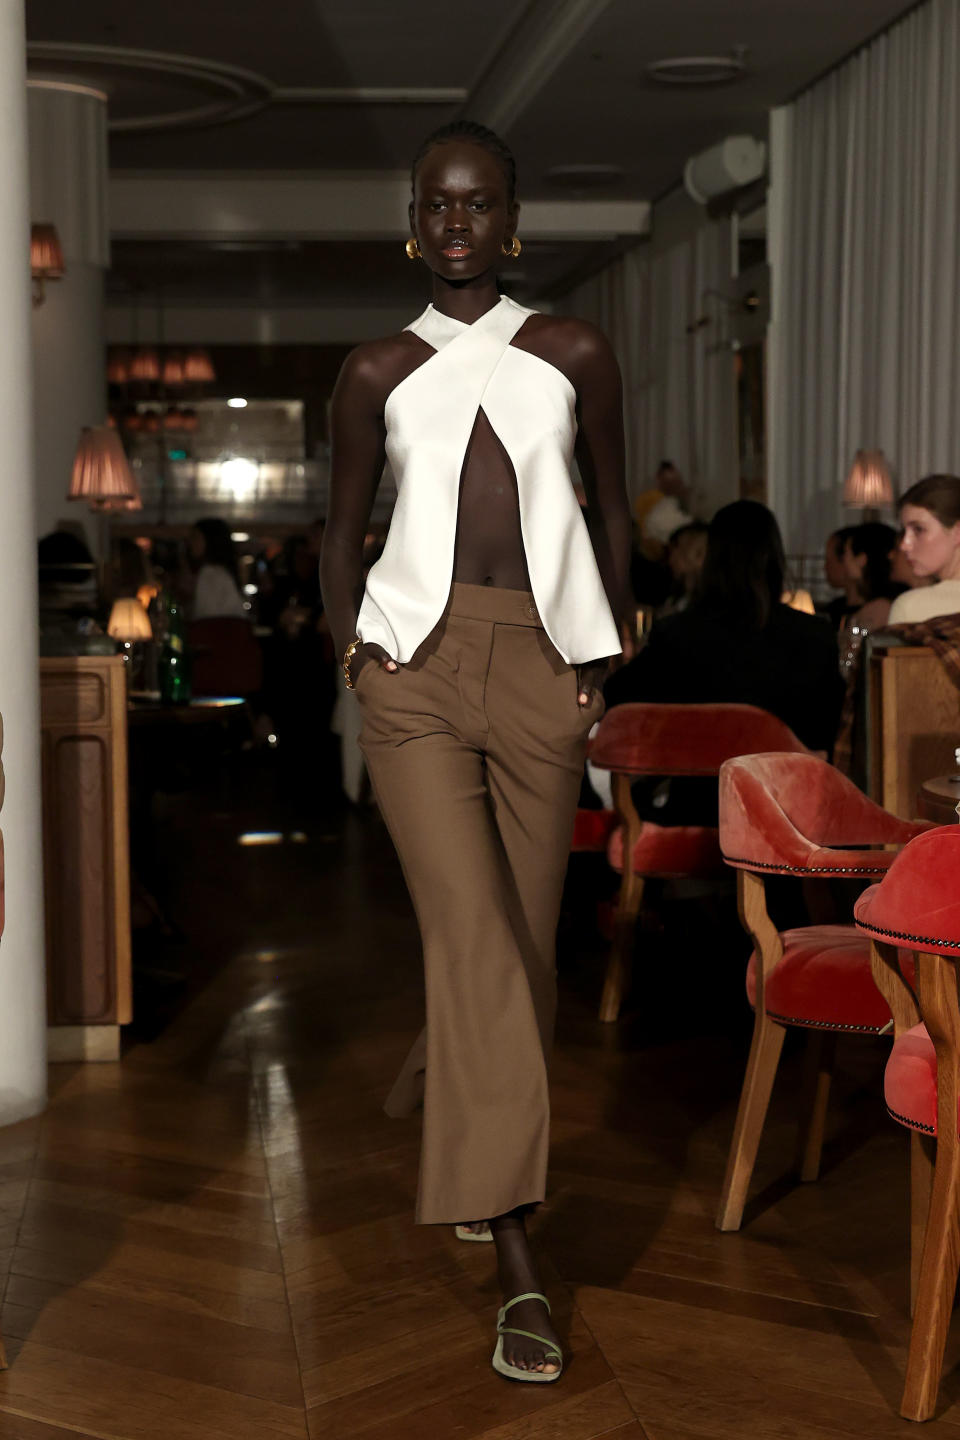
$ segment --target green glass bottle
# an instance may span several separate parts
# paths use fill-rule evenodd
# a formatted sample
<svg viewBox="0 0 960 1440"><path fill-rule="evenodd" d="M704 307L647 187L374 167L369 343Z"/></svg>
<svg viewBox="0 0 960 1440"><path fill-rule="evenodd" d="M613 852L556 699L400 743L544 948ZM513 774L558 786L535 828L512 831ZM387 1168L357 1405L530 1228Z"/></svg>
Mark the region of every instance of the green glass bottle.
<svg viewBox="0 0 960 1440"><path fill-rule="evenodd" d="M173 596L168 594L165 607L165 635L160 667L160 695L163 703L182 704L188 703L191 698L191 683L189 661L185 640L186 633L183 612L179 603Z"/></svg>

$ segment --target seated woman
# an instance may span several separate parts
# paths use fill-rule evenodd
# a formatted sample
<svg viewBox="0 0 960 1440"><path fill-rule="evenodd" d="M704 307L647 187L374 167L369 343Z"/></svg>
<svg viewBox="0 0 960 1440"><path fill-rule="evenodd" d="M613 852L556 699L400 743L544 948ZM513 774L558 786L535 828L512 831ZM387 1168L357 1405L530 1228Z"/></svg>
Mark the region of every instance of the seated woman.
<svg viewBox="0 0 960 1440"><path fill-rule="evenodd" d="M923 621L946 615L960 614L960 478L944 474L934 474L918 481L905 493L898 506L903 533L899 546L918 580L931 579L937 583L906 591L893 602L889 616L889 624Z"/></svg>
<svg viewBox="0 0 960 1440"><path fill-rule="evenodd" d="M843 692L835 638L827 620L793 610L781 602L786 566L780 531L773 513L757 501L741 500L720 509L710 524L706 557L700 583L689 608L654 625L645 649L608 679L603 692L608 706L632 701L746 703L767 710L785 722L811 750L831 751ZM673 781L665 799L663 786L640 782L633 790L640 814L661 824L716 824L717 788L715 780Z"/></svg>
<svg viewBox="0 0 960 1440"><path fill-rule="evenodd" d="M229 617L249 618L238 586L235 554L229 526L219 517L197 520L192 530L189 541L190 563L197 569L191 614L193 620Z"/></svg>
<svg viewBox="0 0 960 1440"><path fill-rule="evenodd" d="M685 610L688 606L697 586L706 554L708 527L706 523L695 520L679 527L671 536L667 547L666 560L672 579L671 593L657 614L657 618L664 618L668 615Z"/></svg>
<svg viewBox="0 0 960 1440"><path fill-rule="evenodd" d="M891 577L891 554L896 544L896 533L891 526L877 522L869 522L851 528L847 534L844 551L844 568L857 602L845 618L840 629L841 665L846 670L850 666L844 651L851 652L855 661L866 635L884 628L890 615L891 605L902 589Z"/></svg>

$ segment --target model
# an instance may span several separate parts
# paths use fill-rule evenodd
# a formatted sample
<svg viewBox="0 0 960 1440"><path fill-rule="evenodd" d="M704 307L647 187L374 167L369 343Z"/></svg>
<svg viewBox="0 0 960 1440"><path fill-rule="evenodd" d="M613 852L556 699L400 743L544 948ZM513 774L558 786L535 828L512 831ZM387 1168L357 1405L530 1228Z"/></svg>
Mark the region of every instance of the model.
<svg viewBox="0 0 960 1440"><path fill-rule="evenodd" d="M499 137L481 126L462 120L431 135L415 158L407 254L432 274L432 304L401 334L357 347L344 364L333 398L330 508L322 560L323 599L348 681L361 703L363 748L376 798L397 849L419 921L426 973L427 1026L390 1097L392 1114L425 1104L417 1223L456 1223L463 1238L494 1237L504 1297L493 1364L500 1373L522 1381L554 1381L563 1357L529 1249L524 1217L544 1197L549 1135L548 1063L555 1012L555 933L588 732L603 710L600 686L610 657L618 653L628 586L630 520L624 482L622 399L618 367L606 338L587 322L532 312L498 293L497 270L520 253L514 159ZM385 458L390 462L399 492L384 553L364 580L361 551ZM588 503L588 527L569 472L575 454Z"/></svg>

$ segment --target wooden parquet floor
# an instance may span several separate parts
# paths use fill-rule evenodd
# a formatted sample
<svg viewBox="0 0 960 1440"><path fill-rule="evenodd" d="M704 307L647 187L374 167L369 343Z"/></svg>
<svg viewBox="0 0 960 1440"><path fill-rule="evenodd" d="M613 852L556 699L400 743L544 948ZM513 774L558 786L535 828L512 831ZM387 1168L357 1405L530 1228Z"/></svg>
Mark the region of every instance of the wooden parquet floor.
<svg viewBox="0 0 960 1440"><path fill-rule="evenodd" d="M491 1247L457 1243L450 1229L412 1226L419 1127L386 1119L379 1105L421 1017L416 930L391 851L374 816L309 827L307 843L239 848L243 816L201 810L171 821L165 835L176 913L190 936L178 957L194 974L191 1001L157 1037L132 1044L120 1065L53 1067L49 1111L39 1120L0 1132L0 1255L5 1283L2 1323L12 1367L0 1377L0 1440L588 1440L841 1440L917 1433L896 1415L907 1341L906 1140L881 1111L881 1048L868 1042L844 1042L822 1181L800 1188L789 1179L799 1056L785 1061L744 1231L720 1236L711 1223L746 1049L741 955L727 956L688 926L658 951L657 980L617 1028L597 1024L598 956L566 953L555 1073L552 1192L536 1223L536 1240L569 1358L561 1383L548 1387L510 1385L490 1369L497 1295ZM938 1415L924 1434L960 1440L960 1374L954 1337Z"/></svg>

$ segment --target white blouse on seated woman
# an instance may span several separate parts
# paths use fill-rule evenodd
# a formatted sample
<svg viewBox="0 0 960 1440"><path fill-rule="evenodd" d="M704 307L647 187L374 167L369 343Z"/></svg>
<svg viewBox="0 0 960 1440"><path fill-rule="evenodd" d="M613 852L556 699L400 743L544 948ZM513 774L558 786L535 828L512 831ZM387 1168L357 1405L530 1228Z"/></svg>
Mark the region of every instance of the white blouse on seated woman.
<svg viewBox="0 0 960 1440"><path fill-rule="evenodd" d="M946 615L960 614L960 580L950 579L906 591L893 601L888 620L889 624L920 622Z"/></svg>
<svg viewBox="0 0 960 1440"><path fill-rule="evenodd" d="M248 612L244 608L243 599L232 576L221 564L203 564L197 574L191 617L195 620L230 617L249 618Z"/></svg>

